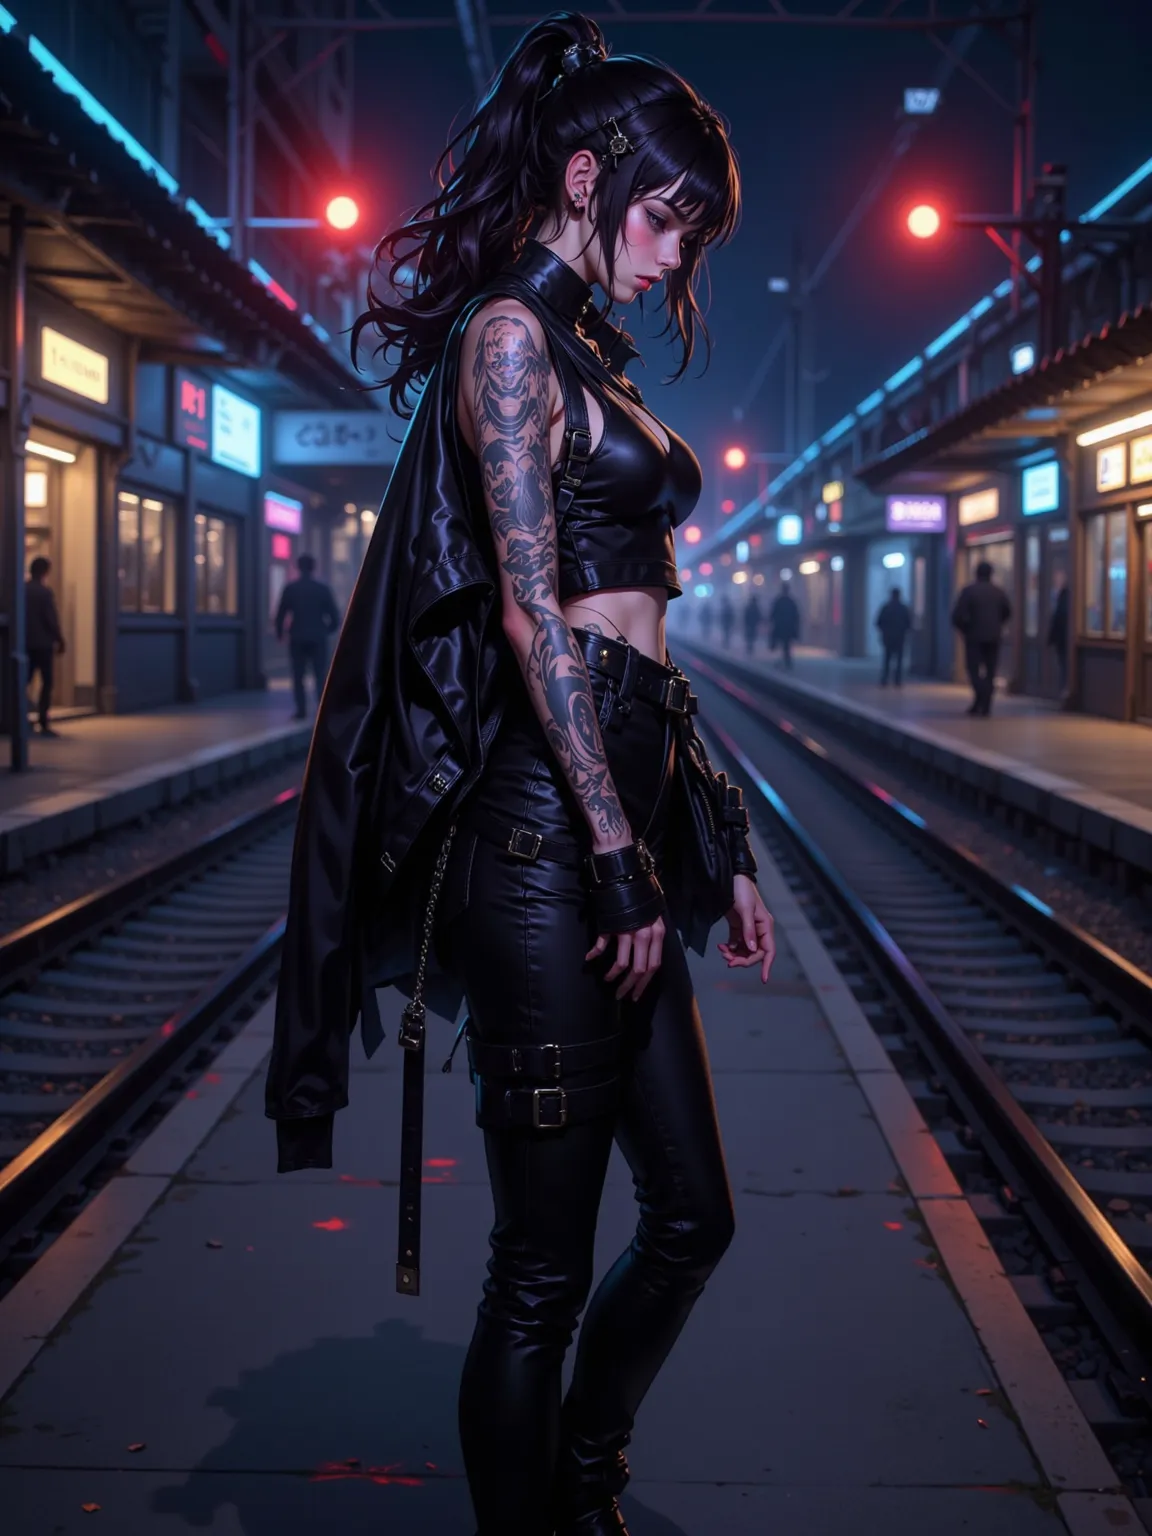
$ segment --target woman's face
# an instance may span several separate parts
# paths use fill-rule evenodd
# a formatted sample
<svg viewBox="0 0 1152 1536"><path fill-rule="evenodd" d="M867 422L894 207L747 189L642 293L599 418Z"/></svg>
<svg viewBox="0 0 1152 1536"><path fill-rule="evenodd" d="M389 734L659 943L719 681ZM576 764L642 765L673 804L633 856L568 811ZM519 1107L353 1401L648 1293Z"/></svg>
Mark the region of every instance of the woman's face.
<svg viewBox="0 0 1152 1536"><path fill-rule="evenodd" d="M670 271L681 265L683 242L695 232L668 200L674 194L674 185L643 195L629 207L617 242L611 299L613 303L628 304L639 294L650 291ZM600 274L601 286L606 286L606 271Z"/></svg>

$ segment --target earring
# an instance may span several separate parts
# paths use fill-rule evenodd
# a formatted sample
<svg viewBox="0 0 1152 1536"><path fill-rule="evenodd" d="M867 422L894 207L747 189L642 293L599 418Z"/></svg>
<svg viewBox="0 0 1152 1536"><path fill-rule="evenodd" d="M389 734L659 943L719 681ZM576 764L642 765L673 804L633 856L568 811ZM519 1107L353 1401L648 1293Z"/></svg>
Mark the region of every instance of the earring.
<svg viewBox="0 0 1152 1536"><path fill-rule="evenodd" d="M584 206L585 199L582 193L576 192L572 199L574 208L578 211L582 211Z"/></svg>

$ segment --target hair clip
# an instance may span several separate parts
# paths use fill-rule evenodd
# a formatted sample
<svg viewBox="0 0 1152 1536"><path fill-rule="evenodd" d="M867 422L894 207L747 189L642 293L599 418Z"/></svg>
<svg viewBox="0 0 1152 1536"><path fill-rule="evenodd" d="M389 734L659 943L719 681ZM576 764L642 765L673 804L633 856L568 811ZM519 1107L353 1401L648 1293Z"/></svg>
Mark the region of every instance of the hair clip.
<svg viewBox="0 0 1152 1536"><path fill-rule="evenodd" d="M565 79L586 68L605 62L607 58L607 54L603 47L594 43L583 42L571 44L563 50L560 56L560 71L554 78L541 99L552 94Z"/></svg>
<svg viewBox="0 0 1152 1536"><path fill-rule="evenodd" d="M600 127L608 136L609 142L606 150L600 159L603 165L611 155L613 163L612 167L613 171L617 170L620 157L627 154L635 153L635 146L619 126L615 118L610 118Z"/></svg>

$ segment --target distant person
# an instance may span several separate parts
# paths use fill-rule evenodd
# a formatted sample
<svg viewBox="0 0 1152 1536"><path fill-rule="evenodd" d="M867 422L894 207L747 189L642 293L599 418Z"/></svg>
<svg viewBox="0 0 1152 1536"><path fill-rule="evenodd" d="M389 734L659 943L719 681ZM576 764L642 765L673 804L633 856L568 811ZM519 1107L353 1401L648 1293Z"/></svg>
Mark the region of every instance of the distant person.
<svg viewBox="0 0 1152 1536"><path fill-rule="evenodd" d="M719 621L723 645L726 649L730 647L731 637L735 621L735 609L729 596L726 594L721 598L719 610Z"/></svg>
<svg viewBox="0 0 1152 1536"><path fill-rule="evenodd" d="M327 637L339 626L339 617L331 590L326 584L314 578L315 558L305 552L296 559L299 576L283 588L275 619L276 638L282 641L285 621L290 615L289 647L292 667L295 704L294 719L306 718L305 672L311 664L318 701L322 690L327 671Z"/></svg>
<svg viewBox="0 0 1152 1536"><path fill-rule="evenodd" d="M894 671L893 681L896 686L901 686L905 643L912 624L911 610L903 600L900 587L892 587L888 601L880 609L875 622L883 643L883 666L880 680L881 686L888 686L890 672Z"/></svg>
<svg viewBox="0 0 1152 1536"><path fill-rule="evenodd" d="M700 624L703 637L707 642L710 638L713 619L713 611L710 603L705 599L700 606Z"/></svg>
<svg viewBox="0 0 1152 1536"><path fill-rule="evenodd" d="M752 655L758 638L763 620L763 616L756 593L751 593L744 608L743 621L747 654Z"/></svg>
<svg viewBox="0 0 1152 1536"><path fill-rule="evenodd" d="M1005 591L994 583L992 566L984 560L977 566L975 582L968 584L959 594L952 615L952 623L965 641L966 665L974 696L967 713L974 716L989 716L991 706L1003 627L1011 617L1011 605Z"/></svg>
<svg viewBox="0 0 1152 1536"><path fill-rule="evenodd" d="M798 639L800 630L800 615L798 606L791 594L790 582L783 581L779 592L773 602L769 616L769 645L772 650L780 649L784 668L792 670L792 645Z"/></svg>
<svg viewBox="0 0 1152 1536"><path fill-rule="evenodd" d="M51 725L49 719L54 679L54 656L65 653L66 643L61 629L55 597L45 580L51 569L51 562L41 555L33 560L29 568L30 574L25 587L25 647L29 662L28 683L39 673L40 685L37 709L40 735L54 738L59 734Z"/></svg>
<svg viewBox="0 0 1152 1536"><path fill-rule="evenodd" d="M1058 672L1060 697L1065 697L1067 693L1068 670L1069 614L1069 592L1066 576L1060 575L1047 635L1047 644L1054 652Z"/></svg>

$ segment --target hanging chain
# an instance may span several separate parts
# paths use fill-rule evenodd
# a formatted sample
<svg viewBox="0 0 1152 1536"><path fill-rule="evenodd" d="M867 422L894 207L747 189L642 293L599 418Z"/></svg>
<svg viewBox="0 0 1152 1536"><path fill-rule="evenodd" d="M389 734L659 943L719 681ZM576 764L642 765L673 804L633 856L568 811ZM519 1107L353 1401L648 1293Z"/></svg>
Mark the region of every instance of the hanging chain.
<svg viewBox="0 0 1152 1536"><path fill-rule="evenodd" d="M424 1045L426 1010L423 997L426 966L433 932L436 909L456 828L455 822L449 828L437 857L424 914L423 929L412 998L403 1011L398 1042L403 1049L418 1050Z"/></svg>

